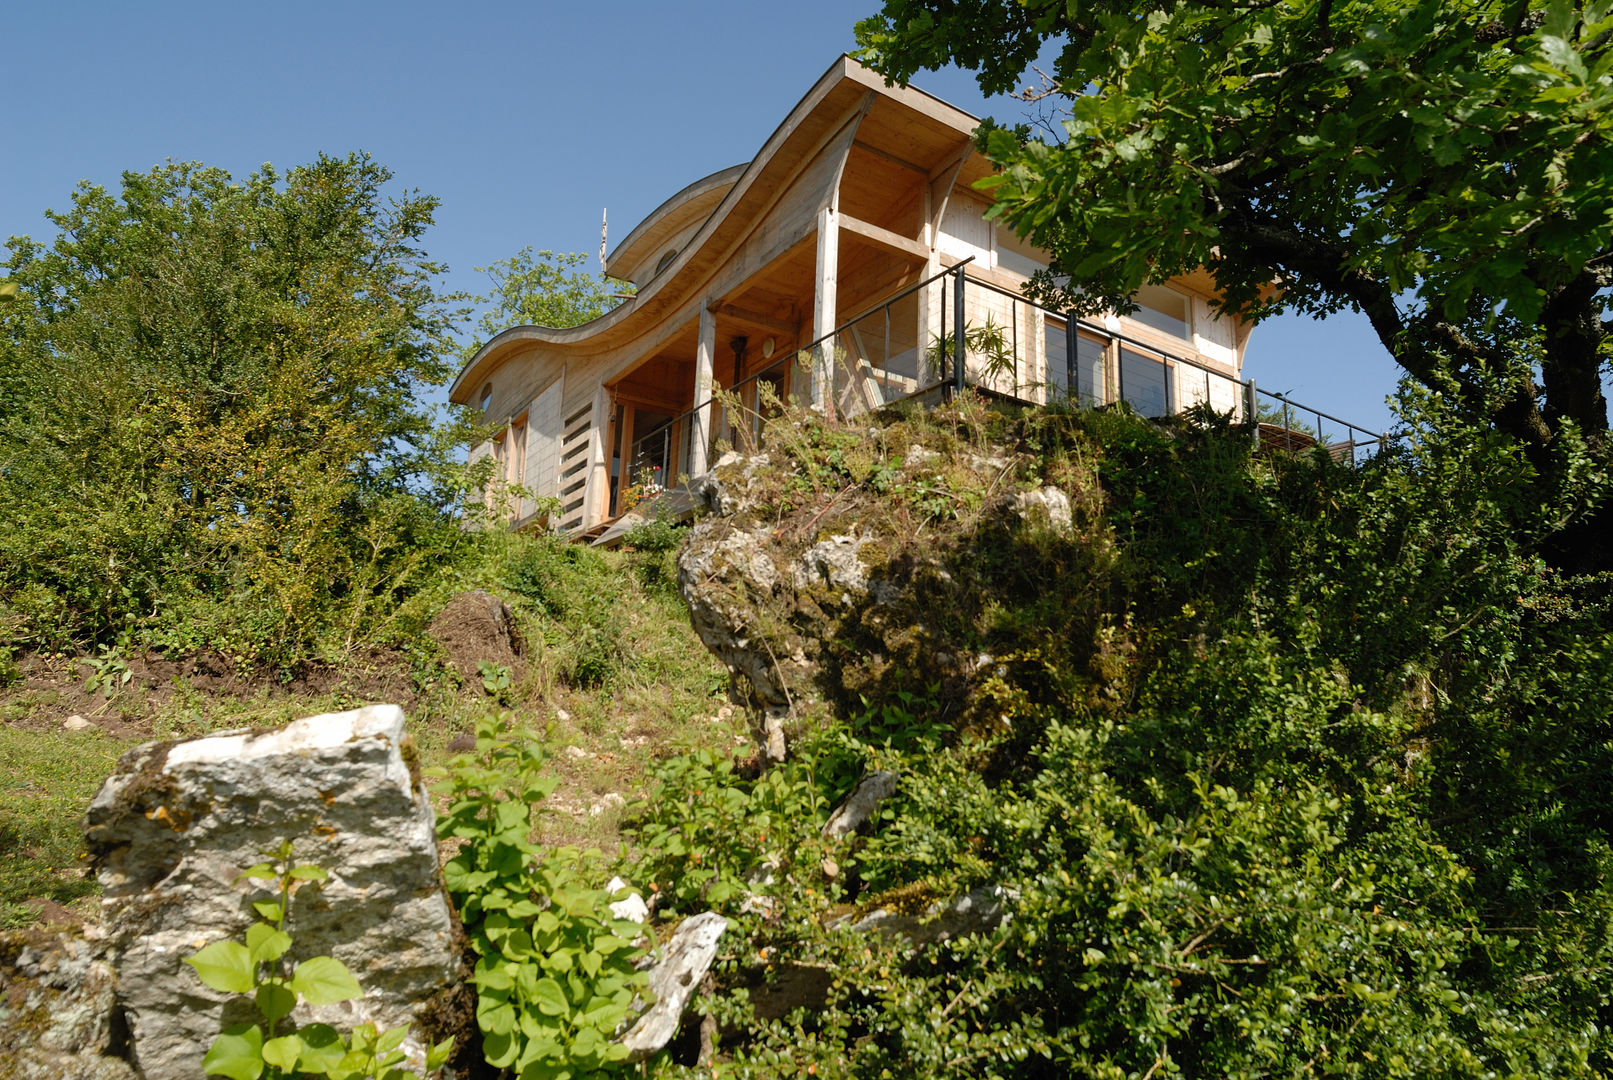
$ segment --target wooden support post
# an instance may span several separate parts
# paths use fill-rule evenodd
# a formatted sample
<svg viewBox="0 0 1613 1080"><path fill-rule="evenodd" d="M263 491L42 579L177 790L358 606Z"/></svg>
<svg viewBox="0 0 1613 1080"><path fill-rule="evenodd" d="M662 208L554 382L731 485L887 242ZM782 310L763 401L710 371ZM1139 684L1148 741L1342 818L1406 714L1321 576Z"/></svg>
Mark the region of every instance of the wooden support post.
<svg viewBox="0 0 1613 1080"><path fill-rule="evenodd" d="M831 204L818 211L817 272L814 305L813 340L819 344L812 358L811 405L828 413L833 408L833 356L834 342L824 340L836 327L837 285L839 231L838 211Z"/></svg>
<svg viewBox="0 0 1613 1080"><path fill-rule="evenodd" d="M581 524L581 528L586 529L606 519L609 515L611 437L614 435L611 411L610 392L601 385L595 392L592 404L588 474Z"/></svg>
<svg viewBox="0 0 1613 1080"><path fill-rule="evenodd" d="M636 436L634 428L636 407L632 402L625 402L623 406L620 440L621 452L618 491L624 491L635 482L632 470L634 455L634 443Z"/></svg>
<svg viewBox="0 0 1613 1080"><path fill-rule="evenodd" d="M691 478L703 475L707 470L707 455L712 417L712 407L709 402L712 392L715 346L715 312L704 302L700 307L694 385L694 404L696 408L693 418L689 456L689 474Z"/></svg>

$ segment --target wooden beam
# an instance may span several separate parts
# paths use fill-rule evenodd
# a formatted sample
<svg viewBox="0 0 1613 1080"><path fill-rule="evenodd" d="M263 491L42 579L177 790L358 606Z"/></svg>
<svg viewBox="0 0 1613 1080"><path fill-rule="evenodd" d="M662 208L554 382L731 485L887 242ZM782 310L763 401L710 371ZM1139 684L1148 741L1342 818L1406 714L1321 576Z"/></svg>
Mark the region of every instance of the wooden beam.
<svg viewBox="0 0 1613 1080"><path fill-rule="evenodd" d="M964 165L975 149L972 139L966 141L945 161L930 174L930 202L933 228L931 232L932 243L938 243L938 230L954 187Z"/></svg>
<svg viewBox="0 0 1613 1080"><path fill-rule="evenodd" d="M928 257L929 249L919 242L887 229L843 213L839 215L839 227L875 243L899 252L913 256L922 260Z"/></svg>
<svg viewBox="0 0 1613 1080"><path fill-rule="evenodd" d="M820 210L818 220L816 272L817 276L814 299L813 340L820 341L834 330L836 317L839 251L839 213L830 205ZM810 387L810 400L813 406L825 408L825 415L832 415L832 371L821 347L813 360L813 369ZM827 350L832 351L833 343L829 343Z"/></svg>
<svg viewBox="0 0 1613 1080"><path fill-rule="evenodd" d="M732 304L725 304L717 309L717 313L739 321L764 328L781 334L793 336L797 329L795 324L779 318Z"/></svg>
<svg viewBox="0 0 1613 1080"><path fill-rule="evenodd" d="M885 161L927 177L931 174L928 168L898 156L861 140L855 140L853 146Z"/></svg>
<svg viewBox="0 0 1613 1080"><path fill-rule="evenodd" d="M693 401L698 407L693 417L692 441L689 450L689 476L696 477L703 475L707 470L706 456L711 428L712 408L709 402L712 392L715 346L715 313L703 302L700 308Z"/></svg>

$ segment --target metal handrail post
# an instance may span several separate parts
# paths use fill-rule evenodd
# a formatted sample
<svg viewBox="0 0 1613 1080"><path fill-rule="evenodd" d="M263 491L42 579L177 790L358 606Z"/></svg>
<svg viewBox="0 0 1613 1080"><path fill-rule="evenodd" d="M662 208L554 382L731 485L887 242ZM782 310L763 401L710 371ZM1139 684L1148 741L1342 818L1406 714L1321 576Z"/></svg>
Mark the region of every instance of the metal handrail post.
<svg viewBox="0 0 1613 1080"><path fill-rule="evenodd" d="M1066 393L1079 401L1078 335L1076 325L1077 320L1066 313L1066 359Z"/></svg>
<svg viewBox="0 0 1613 1080"><path fill-rule="evenodd" d="M1260 437L1258 415L1258 401L1256 379L1251 378L1243 384L1244 390L1244 400L1245 422L1248 426L1255 446L1259 447Z"/></svg>
<svg viewBox="0 0 1613 1080"><path fill-rule="evenodd" d="M961 392L966 386L965 367L965 332L966 328L965 313L965 275L961 264L956 270L954 319L956 347L955 370L955 390Z"/></svg>

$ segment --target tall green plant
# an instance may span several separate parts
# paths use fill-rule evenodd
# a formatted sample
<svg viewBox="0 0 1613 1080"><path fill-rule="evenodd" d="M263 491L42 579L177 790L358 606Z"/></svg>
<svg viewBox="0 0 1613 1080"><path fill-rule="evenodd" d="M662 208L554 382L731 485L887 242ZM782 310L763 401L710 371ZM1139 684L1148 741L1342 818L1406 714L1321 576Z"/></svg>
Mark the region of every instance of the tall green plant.
<svg viewBox="0 0 1613 1080"><path fill-rule="evenodd" d="M546 766L547 750L530 733L513 728L507 714L478 721L476 753L459 756L436 774L447 779L442 789L451 802L438 823L439 837L460 847L444 868L444 878L478 958L472 978L478 993L477 1019L487 1062L527 1080L611 1074L628 1058L627 1050L613 1039L647 992L647 978L634 967L645 951L638 941L645 930L633 922L616 918L610 910L611 895L589 883L588 873L599 871L599 852L543 848L533 840L542 801L552 792L558 780Z"/></svg>
<svg viewBox="0 0 1613 1080"><path fill-rule="evenodd" d="M239 183L219 169L181 163L125 175L117 193L86 184L74 192L69 210L46 215L60 233L50 245L14 236L0 270L17 288L17 299L0 307L0 496L0 602L22 640L83 646L127 636L139 644L185 649L211 646L234 656L286 664L316 653L342 653L441 562L457 531L451 513L470 485L454 458L466 428L440 428L419 390L449 377L456 298L436 293L434 265L418 246L437 208L435 199L408 192L391 199L391 173L365 156L326 157L282 175L267 167Z"/></svg>

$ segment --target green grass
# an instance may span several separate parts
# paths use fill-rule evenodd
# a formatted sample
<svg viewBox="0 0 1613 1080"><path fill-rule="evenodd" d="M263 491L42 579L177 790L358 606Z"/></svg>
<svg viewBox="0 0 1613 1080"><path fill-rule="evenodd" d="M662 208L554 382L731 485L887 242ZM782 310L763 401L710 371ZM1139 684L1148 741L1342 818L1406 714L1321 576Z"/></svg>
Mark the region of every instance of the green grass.
<svg viewBox="0 0 1613 1080"><path fill-rule="evenodd" d="M552 765L562 780L545 827L545 841L618 850L621 808L611 797L640 798L655 760L703 746L735 747L744 742L744 720L726 706L727 673L695 637L684 605L671 586L670 550L600 552L555 538L504 534L479 538L481 552L429 586L396 630L409 655L421 657L406 729L426 765L442 765L452 756L447 744L490 709L506 708L557 748L573 747L575 754L558 753ZM67 905L94 896L99 886L80 866L82 812L124 750L142 740L117 738L100 729L75 734L37 726L37 718L65 710L59 690L11 692L0 706L0 929L28 925L35 916L21 902L42 897ZM435 649L423 633L430 618L451 596L470 588L484 588L511 603L526 645L525 674L500 703L433 666ZM238 728L277 726L307 716L355 708L367 702L348 692L282 694L266 686L253 695L213 694L180 680L159 701L130 690L126 703L153 740L186 739Z"/></svg>
<svg viewBox="0 0 1613 1080"><path fill-rule="evenodd" d="M78 733L22 730L0 726L0 801L0 929L27 926L33 919L33 912L21 905L24 900L43 897L65 905L95 893L99 887L83 870L81 821L84 810L129 744L95 731Z"/></svg>

